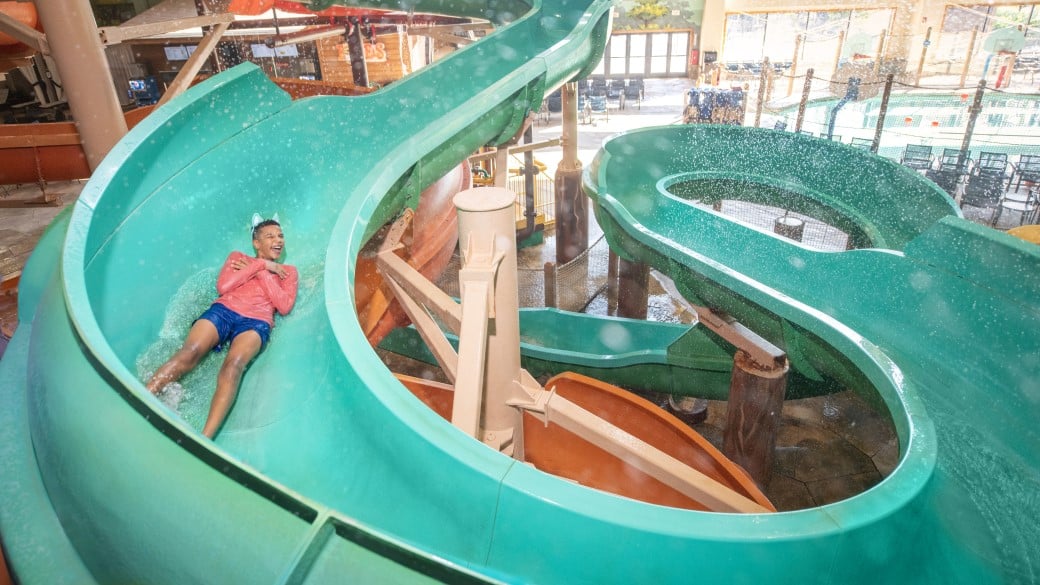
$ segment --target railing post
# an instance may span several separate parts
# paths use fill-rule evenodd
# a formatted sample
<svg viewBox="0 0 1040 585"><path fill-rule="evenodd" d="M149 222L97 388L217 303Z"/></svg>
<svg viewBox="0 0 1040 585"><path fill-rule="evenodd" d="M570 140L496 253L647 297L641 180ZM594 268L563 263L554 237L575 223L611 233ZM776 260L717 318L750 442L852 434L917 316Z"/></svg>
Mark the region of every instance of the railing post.
<svg viewBox="0 0 1040 585"><path fill-rule="evenodd" d="M618 291L619 281L618 283L619 258L613 250L609 250L608 255L607 290L607 315L616 317L618 308Z"/></svg>
<svg viewBox="0 0 1040 585"><path fill-rule="evenodd" d="M805 112L809 98L814 74L814 68L809 68L806 72L802 95L799 103L797 116L794 131L796 134L800 131L804 120Z"/></svg>
<svg viewBox="0 0 1040 585"><path fill-rule="evenodd" d="M796 74L798 62L798 57L800 52L803 35L799 34L796 35L794 52L792 60L792 63L789 75L789 81L786 96L789 96L793 93L794 81Z"/></svg>
<svg viewBox="0 0 1040 585"><path fill-rule="evenodd" d="M871 146L871 151L876 154L878 150L883 129L889 100L894 79L894 74L888 74L886 80L880 105L878 119L873 140Z"/></svg>
<svg viewBox="0 0 1040 585"><path fill-rule="evenodd" d="M915 80L915 84L919 86L921 77L929 46L930 46L930 38L932 31L932 27L928 27L926 32L920 59L917 70Z"/></svg>
<svg viewBox="0 0 1040 585"><path fill-rule="evenodd" d="M762 109L764 105L765 95L768 76L769 61L767 57L763 59L762 66L760 73L759 86L757 98L758 102L756 108L756 113L754 123L754 127L758 127L760 123Z"/></svg>
<svg viewBox="0 0 1040 585"><path fill-rule="evenodd" d="M958 87L964 87L967 76L970 68L972 56L977 38L978 32L978 26L972 28L972 30L966 54L965 53L964 63Z"/></svg>
<svg viewBox="0 0 1040 585"><path fill-rule="evenodd" d="M545 306L554 308L558 306L557 297L557 280L556 267L553 262L546 262L543 267L544 283L544 302Z"/></svg>
<svg viewBox="0 0 1040 585"><path fill-rule="evenodd" d="M969 110L969 115L964 136L958 157L957 168L959 169L963 168L971 140L976 120L982 109L981 103L985 92L986 82L985 78L981 78L978 83L975 95L974 100Z"/></svg>

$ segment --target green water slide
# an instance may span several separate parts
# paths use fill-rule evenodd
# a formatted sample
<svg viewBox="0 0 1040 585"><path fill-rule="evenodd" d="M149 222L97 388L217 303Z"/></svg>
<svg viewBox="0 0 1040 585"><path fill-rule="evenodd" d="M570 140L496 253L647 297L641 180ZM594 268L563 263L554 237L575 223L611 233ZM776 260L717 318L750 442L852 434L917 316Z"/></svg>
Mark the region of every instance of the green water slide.
<svg viewBox="0 0 1040 585"><path fill-rule="evenodd" d="M818 256L661 194L659 184L701 144L675 140L664 130L641 150L606 150L591 171L601 219L624 254L653 263L676 279L691 298L726 308L786 347L797 366L847 384L887 405L900 433L902 460L890 477L864 494L826 507L769 515L716 514L663 508L599 492L544 474L482 446L423 406L393 378L364 340L353 308L353 259L372 232L480 145L507 140L548 90L587 71L599 58L609 30L609 2L556 1L532 6L518 2L420 2L394 8L484 17L502 26L490 36L383 90L360 98L321 97L292 102L253 66L241 66L188 90L139 124L104 160L73 209L48 231L22 276L18 331L0 365L0 534L9 565L20 583L387 583L420 582L601 583L775 582L822 583L933 582L1028 582L1037 580L1037 435L1036 290L1035 251L959 221L950 206L915 224L921 201L904 201L907 224L887 226L852 203L837 205L879 249ZM246 374L237 402L215 443L202 438L190 409L209 400L189 378L179 415L149 395L141 382L160 340L178 336L229 249L249 250L248 221L253 212L279 213L287 235L286 261L301 269L301 292L296 307ZM627 174L610 160L627 156L635 163ZM789 270L775 264L776 251L789 253ZM837 178L852 173L845 163L830 168ZM922 311L923 297L945 301ZM876 277L889 287L863 286Z"/></svg>
<svg viewBox="0 0 1040 585"><path fill-rule="evenodd" d="M849 530L829 544L805 535L799 555L819 546L828 550L824 573L836 567L864 569L869 574L816 575L811 582L939 582L1034 583L1040 573L1040 433L1035 422L1040 416L1040 247L964 220L948 197L916 173L871 154L823 140L761 129L724 126L674 126L629 132L607 142L586 171L584 185L612 247L631 260L642 261L671 276L686 299L728 313L788 352L793 368L837 381L887 409L896 424L901 450L900 465L880 485L856 497L818 510ZM722 199L740 199L803 211L844 229L861 249L825 253L715 213L712 205ZM779 524L813 516L814 511L780 514ZM802 563L793 558L776 564L787 583L786 566Z"/></svg>

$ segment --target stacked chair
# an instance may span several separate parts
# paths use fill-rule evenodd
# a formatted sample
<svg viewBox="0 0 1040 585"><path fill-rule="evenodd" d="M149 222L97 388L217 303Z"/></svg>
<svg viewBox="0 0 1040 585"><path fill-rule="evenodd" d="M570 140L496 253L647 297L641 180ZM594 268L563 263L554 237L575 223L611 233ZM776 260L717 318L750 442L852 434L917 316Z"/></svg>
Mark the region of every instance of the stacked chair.
<svg viewBox="0 0 1040 585"><path fill-rule="evenodd" d="M900 164L918 171L930 169L933 163L932 154L932 147L927 145L918 145L908 144L905 148L900 160Z"/></svg>
<svg viewBox="0 0 1040 585"><path fill-rule="evenodd" d="M950 148L944 148L936 168L930 168L926 170L926 177L933 181L952 197L956 197L963 178L967 174L971 159L971 151L966 151L962 159L960 149Z"/></svg>
<svg viewBox="0 0 1040 585"><path fill-rule="evenodd" d="M1006 153L981 152L969 174L961 202L961 206L967 205L980 208L994 209L990 222L995 222L998 216L996 210L1000 204L1006 188L1008 159Z"/></svg>
<svg viewBox="0 0 1040 585"><path fill-rule="evenodd" d="M994 226L1004 210L1019 213L1019 226L1029 221L1034 224L1037 220L1038 206L1038 191L1040 180L1040 156L1034 155L1021 155L1017 164L1012 165L1012 177L1008 184L1008 190L1004 193L996 210L993 222ZM1024 182L1026 184L1025 189L1021 189Z"/></svg>

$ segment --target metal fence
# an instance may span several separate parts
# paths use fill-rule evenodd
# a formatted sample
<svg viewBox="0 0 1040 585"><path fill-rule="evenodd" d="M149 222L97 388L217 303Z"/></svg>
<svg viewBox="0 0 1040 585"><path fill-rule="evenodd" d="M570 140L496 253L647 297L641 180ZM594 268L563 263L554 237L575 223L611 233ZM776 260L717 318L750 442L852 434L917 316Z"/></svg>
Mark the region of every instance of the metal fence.
<svg viewBox="0 0 1040 585"><path fill-rule="evenodd" d="M581 311L605 288L607 281L609 246L601 234L585 251L568 263L559 266L551 265L548 272L544 266L518 266L518 300L520 308L553 306L570 311ZM459 298L458 275L461 263L457 250L437 283L439 288L453 297ZM546 295L547 279L549 283L550 295Z"/></svg>
<svg viewBox="0 0 1040 585"><path fill-rule="evenodd" d="M877 138L876 153L899 161L908 144L932 147L937 162L944 149L960 149L966 144L973 160L982 151L1004 153L1013 162L1018 155L1040 155L1040 94L1023 84L997 90L989 81L964 88L958 84L926 86L907 83L898 74L868 67L842 70L837 77L819 77L811 70L795 77L797 90L789 96L778 96L786 80L771 68L748 86L749 106L745 124L797 132L854 145L872 144Z"/></svg>
<svg viewBox="0 0 1040 585"><path fill-rule="evenodd" d="M555 221L555 186L553 178L544 171L540 171L535 178L534 184L535 188L534 205L536 214L546 227L551 227ZM516 220L521 223L525 218L525 178L523 174L509 176L507 180L507 188L518 195L515 205Z"/></svg>

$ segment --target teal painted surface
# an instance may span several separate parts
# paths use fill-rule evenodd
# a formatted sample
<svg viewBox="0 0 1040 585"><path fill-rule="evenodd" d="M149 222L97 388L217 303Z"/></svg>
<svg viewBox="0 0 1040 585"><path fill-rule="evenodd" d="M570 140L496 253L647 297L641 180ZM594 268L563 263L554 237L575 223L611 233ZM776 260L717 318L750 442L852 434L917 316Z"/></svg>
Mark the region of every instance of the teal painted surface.
<svg viewBox="0 0 1040 585"><path fill-rule="evenodd" d="M895 559L886 574L896 581L959 582L1033 582L1040 567L1037 490L1040 486L1040 437L1035 424L1040 408L1040 248L999 232L971 224L943 207L923 178L906 179L904 169L842 146L806 140L767 130L726 127L685 126L640 130L611 139L586 171L585 184L612 245L670 275L684 295L726 311L816 369L887 406L897 426L903 457L900 465L881 485L903 484L911 473L931 476L901 502L873 502L892 514L887 521L847 532L843 539L853 543L862 531L886 531L904 522L914 544L914 559ZM669 194L666 187L690 175L703 173L702 164L718 177L786 185L809 199L831 199L878 241L899 246L825 254L728 219ZM856 568L881 547L898 547L895 541L877 541L857 559L842 544L834 567ZM832 168L819 167L841 189L820 190L806 159L821 158ZM853 500L862 504L872 500L873 489ZM738 144L755 146L748 154L733 152ZM843 503L834 514L851 520Z"/></svg>
<svg viewBox="0 0 1040 585"><path fill-rule="evenodd" d="M947 93L896 93L890 97L886 112L882 142L878 154L898 160L907 143L932 145L937 156L945 148L960 149L976 89L974 82L971 87ZM1037 94L1008 93L988 87L985 91L969 148L974 158L980 151L1005 153L1013 157L1022 154L1038 154L1040 145L1026 133L1040 126L1040 118L1037 114L1040 98ZM880 95L871 98L847 103L839 112L833 133L848 143L851 136L872 138L878 122L881 99ZM840 98L823 98L809 101L805 109L802 128L825 138L832 109ZM787 120L790 128L797 116L798 104L777 109L776 116Z"/></svg>
<svg viewBox="0 0 1040 585"><path fill-rule="evenodd" d="M534 376L550 376L563 372L577 372L629 389L724 399L728 395L732 362L732 348L722 341L707 334L703 328L677 324L596 316L550 309L523 308L519 311L521 364ZM383 349L435 365L436 360L413 327L394 329L379 345ZM447 338L457 348L458 338L448 332Z"/></svg>
<svg viewBox="0 0 1040 585"><path fill-rule="evenodd" d="M27 297L37 308L0 368L5 393L22 394L23 415L5 413L24 433L4 454L3 494L22 486L37 515L0 514L5 547L21 583L52 583L54 560L25 540L36 531L62 545L57 552L80 562L64 576L67 582L250 583L388 582L687 583L692 577L732 582L874 583L914 581L984 583L1033 580L1037 563L1034 546L1036 434L1029 424L1037 409L1018 385L1036 379L1036 366L1022 358L1022 379L995 365L997 352L1023 357L1036 338L1015 334L1037 320L1036 310L990 296L947 264L914 263L926 280L904 265L919 235L957 216L951 203L925 191L907 201L900 187L863 205L826 196L875 241L906 250L813 255L797 247L790 257L806 263L811 283L792 287L789 271L772 270L778 240L668 199L640 181L681 159L663 145L697 145L647 133L661 148L642 148L629 171L612 174L605 154L590 171L607 185L639 187L634 207L612 206L618 195L598 192L601 218L626 254L656 261L679 281L692 296L730 305L769 333L802 345L804 367L854 382L888 406L901 438L902 461L890 477L864 494L821 508L766 516L712 514L661 508L601 493L540 473L471 441L423 406L392 378L364 340L354 314L352 259L373 230L476 147L514 134L523 114L546 90L587 70L599 59L609 26L609 3L562 1L539 5L523 18L422 72L363 98L314 98L291 103L249 65L237 68L193 88L140 123L103 163L77 202L58 260L35 262L30 282L51 282ZM301 297L246 375L236 404L215 444L148 395L137 362L163 333L174 307L192 306L213 293L184 283L208 282L230 248L248 250L248 217L279 212L287 235L286 261L301 269ZM921 314L904 324L905 303L934 297L967 326L956 335ZM436 12L475 13L506 23L520 13L514 3L482 7L459 3L441 6ZM949 368L953 348L981 330L968 305L993 320L985 343ZM838 276L887 274L885 303ZM1000 400L982 401L982 385L1004 389ZM852 157L827 172L852 173ZM209 401L202 387L184 401Z"/></svg>

